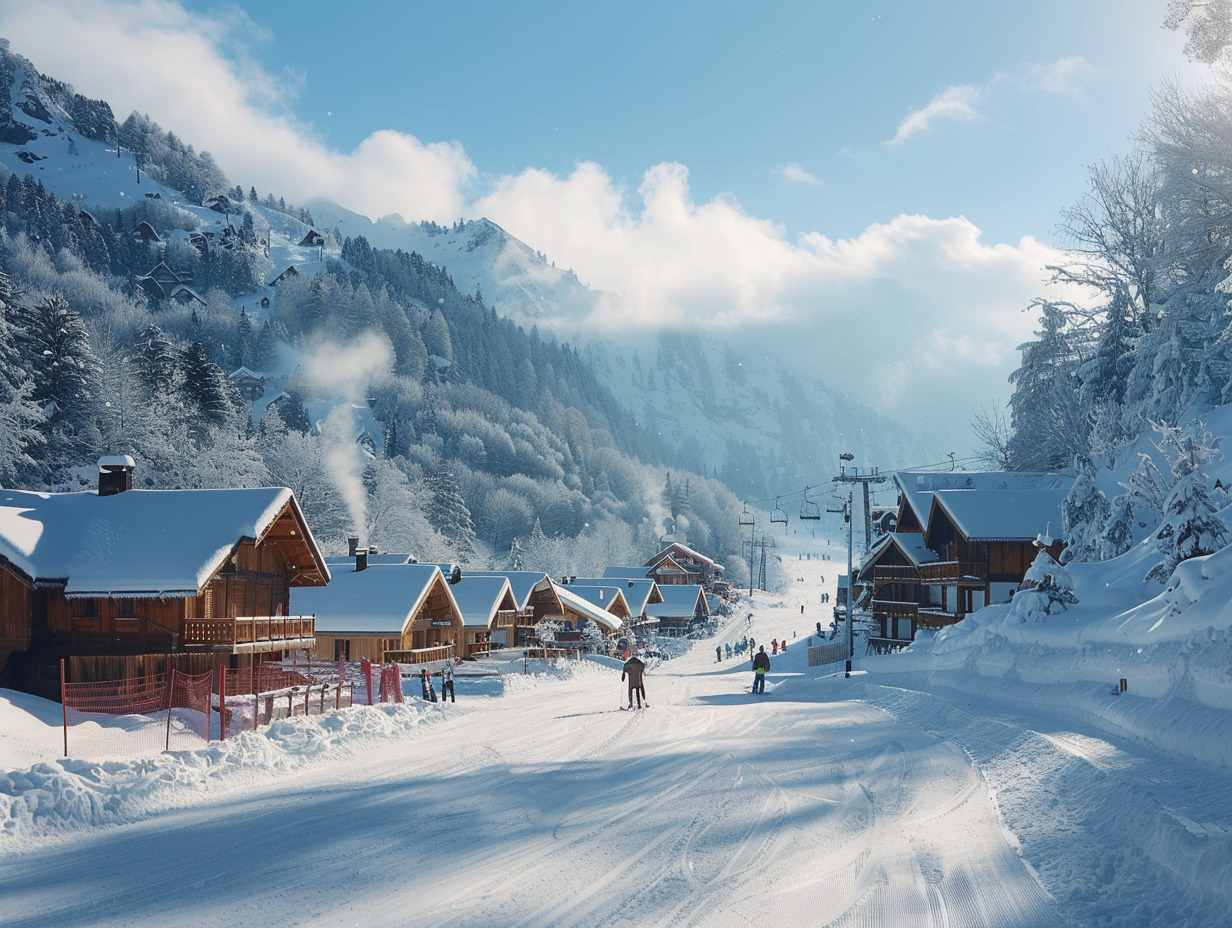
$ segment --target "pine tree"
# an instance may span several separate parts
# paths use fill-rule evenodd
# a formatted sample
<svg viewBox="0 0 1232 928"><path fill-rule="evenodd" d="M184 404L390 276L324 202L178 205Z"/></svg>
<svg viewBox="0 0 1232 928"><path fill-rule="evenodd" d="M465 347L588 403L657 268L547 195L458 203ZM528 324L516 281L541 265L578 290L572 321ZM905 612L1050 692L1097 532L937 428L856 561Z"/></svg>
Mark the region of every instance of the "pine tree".
<svg viewBox="0 0 1232 928"><path fill-rule="evenodd" d="M226 426L234 420L237 407L233 394L233 388L222 369L208 358L204 346L199 342L192 342L181 353L181 362L183 374L182 391L186 405L199 425L209 428ZM200 429L197 434L198 440L205 436Z"/></svg>
<svg viewBox="0 0 1232 928"><path fill-rule="evenodd" d="M1100 536L1101 551L1100 560L1109 560L1130 550L1135 543L1136 514L1134 504L1134 497L1130 492L1115 497L1111 502L1109 518Z"/></svg>
<svg viewBox="0 0 1232 928"><path fill-rule="evenodd" d="M236 328L233 342L231 362L233 370L242 367L248 367L252 363L253 345L253 339L251 321L243 307L236 323Z"/></svg>
<svg viewBox="0 0 1232 928"><path fill-rule="evenodd" d="M1145 579L1165 583L1179 563L1190 558L1212 553L1227 545L1232 539L1227 525L1217 513L1227 500L1217 500L1207 484L1208 476L1204 469L1220 455L1218 447L1222 439L1213 437L1202 422L1194 422L1184 429L1172 431L1169 443L1160 448L1169 455L1170 469L1174 482L1162 508L1163 518L1155 533L1155 544L1164 560L1150 570Z"/></svg>
<svg viewBox="0 0 1232 928"><path fill-rule="evenodd" d="M424 480L430 496L425 513L430 523L454 549L459 560L464 563L471 561L475 555L473 544L475 532L470 512L463 499L456 479L451 472L442 469L429 474Z"/></svg>
<svg viewBox="0 0 1232 928"><path fill-rule="evenodd" d="M277 346L275 337L271 327L269 319L265 319L257 335L252 356L252 362L258 371L267 372L273 368L277 361Z"/></svg>
<svg viewBox="0 0 1232 928"><path fill-rule="evenodd" d="M13 296L10 281L4 272L0 270L0 484L16 480L22 474L32 471L37 466L32 452L42 446L44 439L38 427L43 420L43 413L32 398L34 387L32 380L19 365L18 351L13 332L7 318Z"/></svg>
<svg viewBox="0 0 1232 928"><path fill-rule="evenodd" d="M1103 551L1101 535L1112 509L1105 495L1095 484L1095 467L1089 456L1080 454L1074 456L1074 468L1077 475L1074 483L1062 504L1062 534L1066 541L1066 547L1062 555L1062 563L1100 561Z"/></svg>
<svg viewBox="0 0 1232 928"><path fill-rule="evenodd" d="M1048 554L1047 550L1041 547L1032 565L1024 576L1023 585L1014 595L1006 619L1010 623L1040 622L1056 611L1066 611L1068 605L1078 602L1069 573Z"/></svg>

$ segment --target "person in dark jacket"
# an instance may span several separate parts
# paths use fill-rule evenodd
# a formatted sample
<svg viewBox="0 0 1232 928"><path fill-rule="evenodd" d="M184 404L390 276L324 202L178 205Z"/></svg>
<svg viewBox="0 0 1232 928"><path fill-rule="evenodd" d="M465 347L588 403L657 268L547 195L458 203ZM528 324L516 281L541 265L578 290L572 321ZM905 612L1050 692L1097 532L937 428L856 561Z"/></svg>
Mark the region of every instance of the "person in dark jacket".
<svg viewBox="0 0 1232 928"><path fill-rule="evenodd" d="M770 667L770 657L765 652L764 644L762 645L753 659L752 664L754 675L754 679L752 693L764 693L765 677Z"/></svg>
<svg viewBox="0 0 1232 928"><path fill-rule="evenodd" d="M636 694L637 708L642 708L645 697L644 677L645 665L635 654L627 660L623 666L622 673L622 681L628 680L629 708L634 708L634 699Z"/></svg>
<svg viewBox="0 0 1232 928"><path fill-rule="evenodd" d="M447 660L443 666L441 672L442 679L441 696L440 698L442 703L447 699L451 702L456 702L455 691L454 669L452 660Z"/></svg>

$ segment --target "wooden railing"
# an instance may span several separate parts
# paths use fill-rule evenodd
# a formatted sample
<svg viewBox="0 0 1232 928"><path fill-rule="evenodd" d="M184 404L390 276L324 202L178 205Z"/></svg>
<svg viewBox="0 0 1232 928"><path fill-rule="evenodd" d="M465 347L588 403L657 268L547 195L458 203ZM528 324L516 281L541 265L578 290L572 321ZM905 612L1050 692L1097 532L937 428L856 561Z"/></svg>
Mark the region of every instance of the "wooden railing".
<svg viewBox="0 0 1232 928"><path fill-rule="evenodd" d="M919 577L922 582L962 582L981 583L985 582L987 571L986 565L978 562L962 561L948 561L920 565Z"/></svg>
<svg viewBox="0 0 1232 928"><path fill-rule="evenodd" d="M870 605L874 614L899 618L914 618L920 608L918 603L910 602L874 599Z"/></svg>
<svg viewBox="0 0 1232 928"><path fill-rule="evenodd" d="M920 608L917 613L916 620L917 627L935 629L947 627L955 624L963 619L966 615L943 612L939 610Z"/></svg>
<svg viewBox="0 0 1232 928"><path fill-rule="evenodd" d="M878 585L891 582L919 582L921 574L921 569L914 566L898 565L876 565L873 569L873 582Z"/></svg>
<svg viewBox="0 0 1232 928"><path fill-rule="evenodd" d="M315 638L315 616L263 616L259 617L204 618L189 618L184 621L183 645L186 649L201 648L249 647L267 643L310 640Z"/></svg>
<svg viewBox="0 0 1232 928"><path fill-rule="evenodd" d="M401 664L424 664L440 660L453 659L456 655L456 647L452 644L442 645L422 648L386 651L385 658Z"/></svg>

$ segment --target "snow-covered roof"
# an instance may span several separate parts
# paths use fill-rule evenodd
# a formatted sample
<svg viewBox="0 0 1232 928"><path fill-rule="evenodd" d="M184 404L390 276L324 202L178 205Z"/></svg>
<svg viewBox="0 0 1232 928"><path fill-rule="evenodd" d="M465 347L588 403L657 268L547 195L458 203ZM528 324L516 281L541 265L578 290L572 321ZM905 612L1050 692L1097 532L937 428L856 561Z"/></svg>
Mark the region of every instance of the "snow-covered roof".
<svg viewBox="0 0 1232 928"><path fill-rule="evenodd" d="M291 608L293 613L316 615L315 628L318 633L348 633L402 635L430 592L439 584L450 590L438 566L425 564L373 565L362 571L338 569L333 572L328 587L292 589Z"/></svg>
<svg viewBox="0 0 1232 928"><path fill-rule="evenodd" d="M585 598L571 591L569 587L560 585L552 581L552 585L565 608L583 617L590 619L610 631L617 631L622 625L622 620L604 609L593 604Z"/></svg>
<svg viewBox="0 0 1232 928"><path fill-rule="evenodd" d="M673 550L686 557L690 558L716 570L723 570L723 567L713 560L681 542L674 542L659 552L646 562L646 568L656 566L659 562L672 555Z"/></svg>
<svg viewBox="0 0 1232 928"><path fill-rule="evenodd" d="M403 553L398 554L390 553L368 553L367 558L368 566L383 565L398 565L415 563L411 555ZM325 559L331 568L346 569L354 569L356 558L352 555L342 555L340 556L330 556Z"/></svg>
<svg viewBox="0 0 1232 928"><path fill-rule="evenodd" d="M539 571L471 571L466 574L472 576L503 576L509 580L514 599L518 609L523 610L528 609L530 597L535 590L545 588L541 585L547 583L549 587L554 586L546 573Z"/></svg>
<svg viewBox="0 0 1232 928"><path fill-rule="evenodd" d="M218 570L242 538L259 539L289 503L296 508L291 490L285 488L245 489L131 490L103 497L91 492L53 494L0 489L0 555L31 580L65 581L65 595L195 595ZM305 537L326 579L330 576L315 542L305 528Z"/></svg>
<svg viewBox="0 0 1232 928"><path fill-rule="evenodd" d="M648 604L646 608L646 615L661 618L682 618L691 617L696 613L698 601L702 603L704 611L708 614L709 610L700 585L694 584L660 584L659 589L664 602Z"/></svg>
<svg viewBox="0 0 1232 928"><path fill-rule="evenodd" d="M891 476L921 526L926 526L930 511L933 492L940 490L975 490L994 491L1053 489L1063 488L1067 491L1073 480L1070 476L1054 473L997 471L993 472L969 472L959 471L931 472L899 471Z"/></svg>
<svg viewBox="0 0 1232 928"><path fill-rule="evenodd" d="M610 583L606 585L580 583L572 580L566 586L574 594L603 609L612 611L618 601L624 604L620 611L624 613L631 613L632 609L624 595L623 590L618 586Z"/></svg>
<svg viewBox="0 0 1232 928"><path fill-rule="evenodd" d="M501 575L481 576L464 573L462 579L456 583L450 584L450 591L461 612L464 625L489 627L500 608L515 609L516 605L508 579Z"/></svg>
<svg viewBox="0 0 1232 928"><path fill-rule="evenodd" d="M569 586L617 586L621 591L633 615L641 614L648 602L661 600L656 581L646 577L629 578L573 578Z"/></svg>
<svg viewBox="0 0 1232 928"><path fill-rule="evenodd" d="M1063 488L1048 489L982 490L973 489L937 490L933 492L934 504L946 512L966 539L972 541L1032 541L1051 524L1053 532L1059 532L1061 523L1061 507L1069 489L1067 485Z"/></svg>
<svg viewBox="0 0 1232 928"><path fill-rule="evenodd" d="M604 571L603 579L648 579L648 569L646 566L640 567L608 566Z"/></svg>

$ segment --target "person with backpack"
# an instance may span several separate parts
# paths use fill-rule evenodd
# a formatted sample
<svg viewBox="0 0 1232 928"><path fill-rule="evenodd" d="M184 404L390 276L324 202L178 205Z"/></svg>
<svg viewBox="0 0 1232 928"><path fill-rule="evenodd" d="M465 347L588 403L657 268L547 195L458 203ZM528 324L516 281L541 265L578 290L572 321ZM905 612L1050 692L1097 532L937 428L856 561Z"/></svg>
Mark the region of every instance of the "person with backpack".
<svg viewBox="0 0 1232 928"><path fill-rule="evenodd" d="M627 660L623 666L621 681L628 680L628 708L633 710L635 694L637 701L637 708L642 708L645 697L644 677L645 665L635 654Z"/></svg>
<svg viewBox="0 0 1232 928"><path fill-rule="evenodd" d="M764 644L762 645L753 659L752 665L754 673L754 679L752 692L764 694L765 678L770 668L770 657L765 652Z"/></svg>

